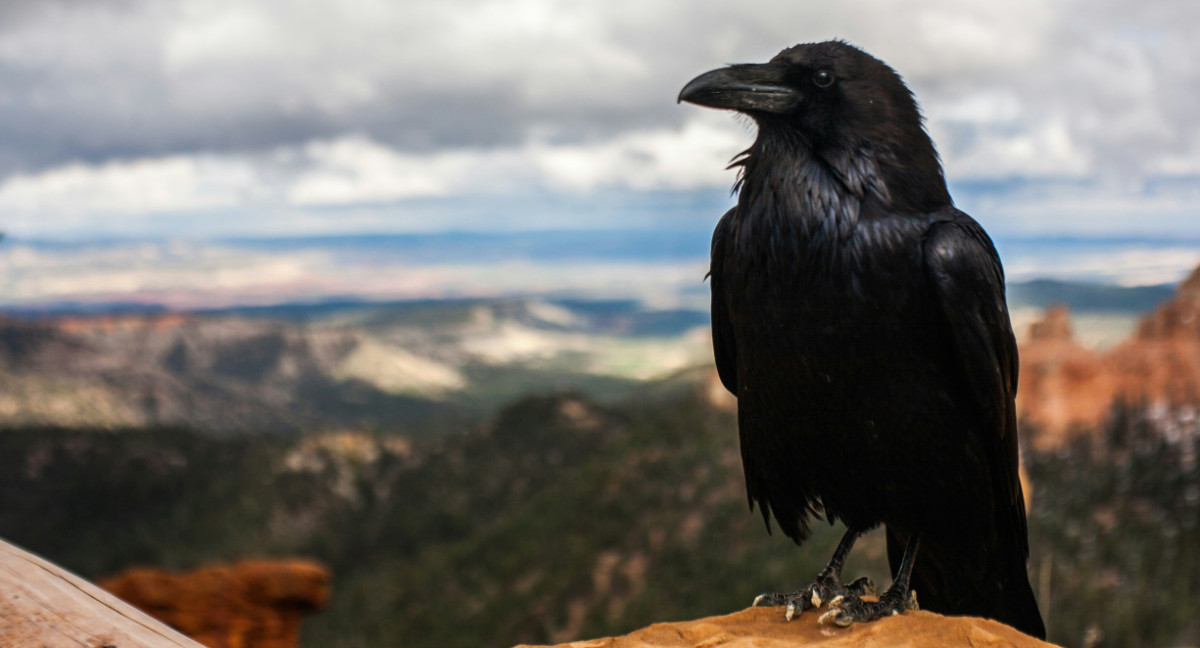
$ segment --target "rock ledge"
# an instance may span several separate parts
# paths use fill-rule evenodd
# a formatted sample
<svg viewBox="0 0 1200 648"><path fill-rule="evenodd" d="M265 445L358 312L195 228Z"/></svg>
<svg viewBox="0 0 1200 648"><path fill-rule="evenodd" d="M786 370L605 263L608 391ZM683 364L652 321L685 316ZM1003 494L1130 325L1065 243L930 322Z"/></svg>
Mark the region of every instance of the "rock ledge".
<svg viewBox="0 0 1200 648"><path fill-rule="evenodd" d="M969 646L973 648L1030 647L1053 646L995 621L969 617L948 617L924 611L912 612L866 624L856 624L848 628L819 627L816 622L819 615L809 612L790 622L785 621L782 608L749 608L732 614L682 622L657 623L627 635L561 644L560 648L754 648L793 648L810 645L825 648L859 647L918 648Z"/></svg>

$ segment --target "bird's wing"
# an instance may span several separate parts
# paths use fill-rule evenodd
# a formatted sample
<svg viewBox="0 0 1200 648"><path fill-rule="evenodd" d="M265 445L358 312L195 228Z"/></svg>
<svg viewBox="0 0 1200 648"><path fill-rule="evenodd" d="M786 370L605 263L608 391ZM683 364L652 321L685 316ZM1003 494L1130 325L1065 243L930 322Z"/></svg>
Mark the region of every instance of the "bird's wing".
<svg viewBox="0 0 1200 648"><path fill-rule="evenodd" d="M1018 375L1018 353L1006 304L1003 269L993 244L981 227L967 215L955 210L946 219L935 222L925 237L924 256L929 277L949 330L955 356L962 370L962 377L985 421L981 431L996 498L997 514L1009 533L1016 532L1016 541L1024 557L1028 555L1026 521L1018 469L1017 425L1015 403Z"/></svg>
<svg viewBox="0 0 1200 648"><path fill-rule="evenodd" d="M737 392L737 369L736 344L727 306L725 290L724 263L725 246L736 207L728 211L720 220L714 232L711 250L711 262L709 274L711 290L711 312L714 355L719 376L725 388L736 396Z"/></svg>

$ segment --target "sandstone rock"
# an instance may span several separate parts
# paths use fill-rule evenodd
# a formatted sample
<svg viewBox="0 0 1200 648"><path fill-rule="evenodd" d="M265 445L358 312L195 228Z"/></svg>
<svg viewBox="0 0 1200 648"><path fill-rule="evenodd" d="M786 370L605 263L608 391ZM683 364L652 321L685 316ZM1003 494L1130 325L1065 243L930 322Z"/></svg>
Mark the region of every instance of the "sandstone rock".
<svg viewBox="0 0 1200 648"><path fill-rule="evenodd" d="M1051 342L1055 341L1073 343L1074 341L1069 308L1064 305L1053 305L1047 309L1042 319L1030 324L1029 339L1033 341Z"/></svg>
<svg viewBox="0 0 1200 648"><path fill-rule="evenodd" d="M325 607L329 598L329 573L324 567L307 561L245 561L229 565L211 566L180 574L151 569L133 569L99 583L102 588L132 604L206 646L214 647L237 646L244 648L295 648L298 644L299 626L303 617Z"/></svg>
<svg viewBox="0 0 1200 648"><path fill-rule="evenodd" d="M1072 336L1069 310L1062 305L1049 308L1043 319L1031 325L1029 339L1020 350L1021 364L1017 397L1017 408L1020 417L1035 424L1039 434L1027 438L1039 451L1061 446L1077 428L1094 428L1102 422L1110 409L1118 389L1117 378L1100 353L1082 347Z"/></svg>
<svg viewBox="0 0 1200 648"><path fill-rule="evenodd" d="M1032 648L1052 645L1028 636L1012 628L994 621L967 617L947 617L928 612L920 611L844 628L817 626L818 614L806 613L789 623L785 620L782 608L750 608L732 614L676 623L658 623L624 636L581 641L563 644L557 648L707 648L719 646L723 648L794 648L819 645L825 648L871 648L875 647L902 648L938 648L954 646L970 646L974 648L996 648L1005 647Z"/></svg>
<svg viewBox="0 0 1200 648"><path fill-rule="evenodd" d="M1111 349L1102 352L1086 349L1077 343L1071 333L1069 311L1063 307L1050 308L1043 319L1031 325L1029 339L1020 350L1021 368L1017 402L1019 415L1037 428L1038 433L1030 438L1035 447L1044 450L1059 446L1075 433L1095 429L1103 422L1117 402L1169 411L1200 407L1200 271L1199 267L1178 289L1175 297L1142 318L1133 336Z"/></svg>

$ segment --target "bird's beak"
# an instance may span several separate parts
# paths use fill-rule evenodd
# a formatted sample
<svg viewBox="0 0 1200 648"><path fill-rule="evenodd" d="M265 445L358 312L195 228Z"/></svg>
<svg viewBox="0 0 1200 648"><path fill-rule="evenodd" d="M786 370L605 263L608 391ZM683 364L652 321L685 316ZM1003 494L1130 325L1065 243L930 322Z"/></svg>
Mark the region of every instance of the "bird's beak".
<svg viewBox="0 0 1200 648"><path fill-rule="evenodd" d="M784 79L786 66L768 63L735 65L707 72L690 81L679 94L678 100L713 108L726 109L749 113L760 112L783 114L793 111L801 103L803 96L799 90L786 86Z"/></svg>

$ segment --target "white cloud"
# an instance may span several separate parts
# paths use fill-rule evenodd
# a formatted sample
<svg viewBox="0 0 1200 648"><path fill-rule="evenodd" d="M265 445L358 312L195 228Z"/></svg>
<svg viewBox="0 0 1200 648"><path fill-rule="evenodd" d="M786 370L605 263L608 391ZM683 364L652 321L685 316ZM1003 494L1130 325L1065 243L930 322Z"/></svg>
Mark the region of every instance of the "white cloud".
<svg viewBox="0 0 1200 648"><path fill-rule="evenodd" d="M949 98L926 107L925 114L932 122L964 123L976 126L983 126L991 124L1017 124L1022 118L1027 117L1025 108L1020 98L1012 91L997 88L973 92L959 97Z"/></svg>
<svg viewBox="0 0 1200 648"><path fill-rule="evenodd" d="M365 247L348 253L339 246L301 245L268 249L232 244L176 242L124 243L57 248L18 243L6 246L0 257L0 284L10 287L0 296L0 305L16 306L58 302L127 302L159 304L175 308L219 307L234 304L271 304L351 295L378 300L439 298L490 297L519 294L569 294L599 298L638 298L662 308L678 308L685 300L690 308L703 306L704 249L698 248L696 258L672 261L584 259L521 259L519 254L478 261L458 257L435 263L418 263L403 253L371 255Z"/></svg>
<svg viewBox="0 0 1200 648"><path fill-rule="evenodd" d="M1200 251L1192 247L1149 247L1126 246L1119 249L1070 255L1015 255L1005 259L1006 275L1010 281L1020 281L1048 277L1070 280L1109 283L1127 286L1160 285L1178 282L1195 269L1200 262Z"/></svg>
<svg viewBox="0 0 1200 648"><path fill-rule="evenodd" d="M728 159L751 143L752 137L706 115L692 119L678 130L633 131L602 143L565 146L537 145L527 148L528 158L552 186L575 190L591 190L607 186L621 186L633 189L687 188L731 184L735 174L725 169Z"/></svg>
<svg viewBox="0 0 1200 648"><path fill-rule="evenodd" d="M893 64L918 92L952 181L1064 177L1112 182L1200 174L1200 120L1193 101L1200 93L1200 40L1192 36L1200 5L1164 0L1016 0L1004 3L981 0L859 0L844 2L761 0L732 4L618 1L584 4L565 0L343 0L132 0L114 3L39 3L0 27L0 198L7 229L21 231L79 228L100 217L134 223L195 210L240 209L270 218L292 209L479 193L547 190L579 192L611 187L634 190L727 186L733 181L723 164L749 140L744 128L726 115L674 103L675 92L693 75L724 63L761 60L798 41L844 37Z"/></svg>
<svg viewBox="0 0 1200 648"><path fill-rule="evenodd" d="M311 142L302 149L306 169L295 178L285 178L287 185L283 192L288 203L300 205L337 204L385 201L411 197L445 195L451 188L455 174L464 171L463 165L471 161L471 156L453 152L427 156L401 153L360 136L351 136L335 140Z"/></svg>
<svg viewBox="0 0 1200 648"><path fill-rule="evenodd" d="M74 163L35 174L19 174L4 180L0 187L0 209L34 216L46 213L71 214L111 214L190 210L229 206L251 201L258 192L257 182L258 170L250 159L224 156L187 156L178 155L163 158L117 161L94 165Z"/></svg>
<svg viewBox="0 0 1200 648"><path fill-rule="evenodd" d="M724 169L729 157L749 142L750 134L728 126L723 115L701 114L678 129L634 131L613 139L582 143L533 142L508 148L443 150L426 153L405 153L358 134L250 155L226 154L179 155L89 165L74 163L33 174L17 174L0 182L0 212L5 214L7 228L20 235L54 235L56 229L84 227L105 220L107 229L121 230L120 221L136 224L146 219L193 218L196 212L227 209L267 212L329 206L344 206L466 194L485 196L533 190L584 192L613 188L635 190L684 189L731 185L735 173Z"/></svg>
<svg viewBox="0 0 1200 648"><path fill-rule="evenodd" d="M264 5L208 3L189 2L183 5L182 19L165 34L164 63L169 71L181 72L209 66L223 67L232 64L244 64L256 61L283 59L288 49L282 24L270 15Z"/></svg>
<svg viewBox="0 0 1200 648"><path fill-rule="evenodd" d="M48 249L19 244L8 248L0 262L0 276L7 287L3 301L9 305L38 301L73 300L84 301L125 300L181 306L213 305L230 298L251 302L270 299L279 295L320 289L319 269L329 269L329 254L321 252L299 251L284 255L253 253L226 246L174 242L170 243L138 243L82 248Z"/></svg>
<svg viewBox="0 0 1200 648"><path fill-rule="evenodd" d="M1068 125L1058 122L1044 122L1036 130L1022 129L1015 132L1001 124L971 130L969 145L963 146L943 146L941 151L948 178L965 181L1022 177L1077 178L1087 176L1093 169L1093 161L1072 137ZM950 142L954 135L941 136L948 130L935 125L931 129L934 138Z"/></svg>

